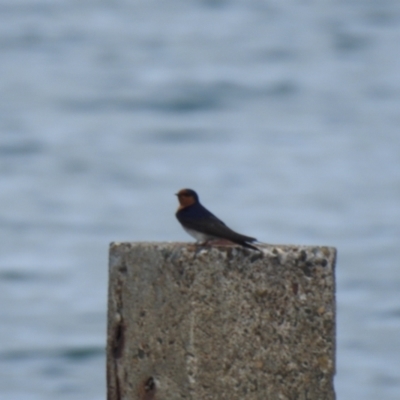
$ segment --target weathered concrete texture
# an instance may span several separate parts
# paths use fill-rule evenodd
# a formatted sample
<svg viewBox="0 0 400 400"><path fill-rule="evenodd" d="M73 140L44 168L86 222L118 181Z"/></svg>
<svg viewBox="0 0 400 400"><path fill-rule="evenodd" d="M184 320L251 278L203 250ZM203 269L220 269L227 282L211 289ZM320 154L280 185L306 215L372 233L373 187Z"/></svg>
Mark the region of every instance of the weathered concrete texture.
<svg viewBox="0 0 400 400"><path fill-rule="evenodd" d="M333 378L335 369L335 297L334 270L336 249L327 247L279 246L262 245L263 254L236 246L220 246L208 248L198 248L193 245L174 243L112 243L110 249L110 265L107 364L108 400L254 400L334 400Z"/></svg>

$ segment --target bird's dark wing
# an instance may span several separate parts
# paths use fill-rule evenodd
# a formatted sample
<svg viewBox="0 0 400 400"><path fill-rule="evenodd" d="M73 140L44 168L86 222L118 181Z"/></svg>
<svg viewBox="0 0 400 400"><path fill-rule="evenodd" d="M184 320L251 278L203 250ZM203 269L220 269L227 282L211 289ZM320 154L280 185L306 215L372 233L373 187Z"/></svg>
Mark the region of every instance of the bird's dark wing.
<svg viewBox="0 0 400 400"><path fill-rule="evenodd" d="M246 242L253 242L257 240L255 238L246 236L238 233L226 226L226 224L219 219L200 204L197 204L178 211L176 215L181 224L187 228L193 230L212 236L233 241L233 242L242 244Z"/></svg>

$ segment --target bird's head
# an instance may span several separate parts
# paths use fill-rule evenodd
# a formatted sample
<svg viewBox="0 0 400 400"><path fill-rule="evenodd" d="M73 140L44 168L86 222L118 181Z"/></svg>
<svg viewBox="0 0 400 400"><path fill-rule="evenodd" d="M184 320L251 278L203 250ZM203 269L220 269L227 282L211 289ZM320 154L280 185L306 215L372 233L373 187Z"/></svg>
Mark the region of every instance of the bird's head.
<svg viewBox="0 0 400 400"><path fill-rule="evenodd" d="M180 191L175 194L178 198L180 205L180 209L187 207L191 205L199 202L199 199L197 194L194 190L190 189L181 189Z"/></svg>

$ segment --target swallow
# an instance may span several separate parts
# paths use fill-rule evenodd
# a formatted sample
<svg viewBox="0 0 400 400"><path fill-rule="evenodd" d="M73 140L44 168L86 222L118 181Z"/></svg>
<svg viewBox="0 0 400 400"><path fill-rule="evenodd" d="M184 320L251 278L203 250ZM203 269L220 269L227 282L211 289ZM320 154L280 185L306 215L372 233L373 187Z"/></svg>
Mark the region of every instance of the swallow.
<svg viewBox="0 0 400 400"><path fill-rule="evenodd" d="M180 204L176 213L176 217L181 224L185 231L196 239L199 244L205 244L212 240L225 239L240 245L244 247L259 251L261 250L250 244L258 240L255 238L240 234L232 230L228 226L209 211L200 203L197 193L191 189L183 189L176 193Z"/></svg>

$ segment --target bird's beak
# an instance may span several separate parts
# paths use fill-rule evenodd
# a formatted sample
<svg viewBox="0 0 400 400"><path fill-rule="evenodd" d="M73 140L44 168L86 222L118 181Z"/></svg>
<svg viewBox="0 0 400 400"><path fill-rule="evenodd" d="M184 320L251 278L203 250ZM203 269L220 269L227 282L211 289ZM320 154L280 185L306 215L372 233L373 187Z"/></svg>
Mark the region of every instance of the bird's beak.
<svg viewBox="0 0 400 400"><path fill-rule="evenodd" d="M180 193L175 193L176 196L180 195L178 194Z"/></svg>

